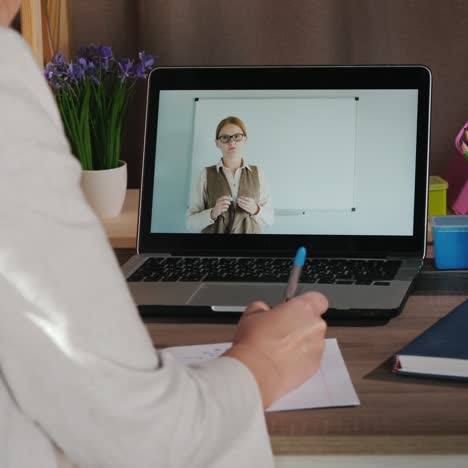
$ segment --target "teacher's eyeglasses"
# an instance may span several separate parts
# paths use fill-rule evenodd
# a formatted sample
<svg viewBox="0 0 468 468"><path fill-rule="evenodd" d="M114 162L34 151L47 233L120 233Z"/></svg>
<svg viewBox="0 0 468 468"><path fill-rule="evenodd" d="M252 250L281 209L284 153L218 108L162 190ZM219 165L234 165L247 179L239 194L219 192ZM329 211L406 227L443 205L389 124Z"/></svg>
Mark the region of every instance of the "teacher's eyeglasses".
<svg viewBox="0 0 468 468"><path fill-rule="evenodd" d="M231 139L235 142L239 142L243 139L245 135L241 133L235 133L237 134L229 135L220 135L218 138L218 140L225 144L229 143L231 140Z"/></svg>

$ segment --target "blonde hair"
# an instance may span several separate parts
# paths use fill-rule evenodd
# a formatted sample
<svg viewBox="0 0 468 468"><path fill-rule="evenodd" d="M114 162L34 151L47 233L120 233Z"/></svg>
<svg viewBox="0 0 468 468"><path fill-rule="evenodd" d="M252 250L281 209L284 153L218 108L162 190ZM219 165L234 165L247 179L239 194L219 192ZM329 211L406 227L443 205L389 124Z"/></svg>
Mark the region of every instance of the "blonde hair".
<svg viewBox="0 0 468 468"><path fill-rule="evenodd" d="M216 129L216 141L219 137L219 134L222 128L227 124L232 124L237 126L242 129L243 134L247 137L247 133L245 125L241 119L237 117L233 116L229 116L220 121Z"/></svg>

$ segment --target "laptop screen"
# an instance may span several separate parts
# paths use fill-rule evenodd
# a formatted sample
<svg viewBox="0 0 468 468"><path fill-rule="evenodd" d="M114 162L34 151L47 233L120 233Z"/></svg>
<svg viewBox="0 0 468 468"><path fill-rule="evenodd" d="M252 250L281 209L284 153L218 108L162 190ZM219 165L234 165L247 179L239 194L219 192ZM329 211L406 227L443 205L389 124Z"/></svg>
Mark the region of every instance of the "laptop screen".
<svg viewBox="0 0 468 468"><path fill-rule="evenodd" d="M169 85L162 79L148 108L144 179L151 181L151 190L144 188L147 235L162 239L169 235L193 240L194 235L207 240L195 243L220 242L219 237L251 238L274 239L283 236L306 236L314 239L398 238L402 241L416 238L419 209L425 222L425 182L420 181L427 175L427 142L422 149L421 144L428 136L428 92L414 76L394 81L396 87L391 85L394 68L386 67L389 77L369 85L365 78L376 69L361 67L357 79L339 81L346 68L333 67L322 69L336 75L328 88L325 81L306 87L300 83L297 89L261 87L252 72L253 87L247 87L249 79L235 90L233 85L208 87L208 83L188 89L191 80Z"/></svg>

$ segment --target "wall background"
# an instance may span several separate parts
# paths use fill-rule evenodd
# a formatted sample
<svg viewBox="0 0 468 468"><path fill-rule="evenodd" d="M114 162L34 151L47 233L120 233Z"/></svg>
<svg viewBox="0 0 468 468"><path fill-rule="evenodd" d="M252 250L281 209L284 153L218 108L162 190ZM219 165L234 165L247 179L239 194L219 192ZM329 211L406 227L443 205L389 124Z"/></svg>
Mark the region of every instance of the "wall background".
<svg viewBox="0 0 468 468"><path fill-rule="evenodd" d="M465 0L232 0L100 0L93 2L85 0L74 0L71 4L71 23L72 51L90 42L112 45L116 54L134 56L138 50L144 50L157 56L159 66L230 65L260 65L377 64L425 64L431 68L433 76L432 130L430 174L441 174L455 151L453 141L459 129L468 119L468 62L465 43L468 29L468 5ZM144 126L145 84L140 85L129 111L123 141L123 158L129 162L129 187L138 187L140 179Z"/></svg>

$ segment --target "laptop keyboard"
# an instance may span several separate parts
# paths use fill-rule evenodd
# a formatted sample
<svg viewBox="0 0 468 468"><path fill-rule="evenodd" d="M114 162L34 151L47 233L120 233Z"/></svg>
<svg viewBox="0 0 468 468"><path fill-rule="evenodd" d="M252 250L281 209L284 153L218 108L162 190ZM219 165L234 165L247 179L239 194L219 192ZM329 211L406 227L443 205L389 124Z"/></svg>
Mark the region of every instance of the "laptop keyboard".
<svg viewBox="0 0 468 468"><path fill-rule="evenodd" d="M128 282L165 282L188 281L197 282L201 281L246 282L261 282L284 283L288 281L293 259L285 258L182 257L154 257L148 259L128 278ZM300 283L344 284L379 285L386 286L394 278L402 262L394 260L312 259L307 259L301 274Z"/></svg>

